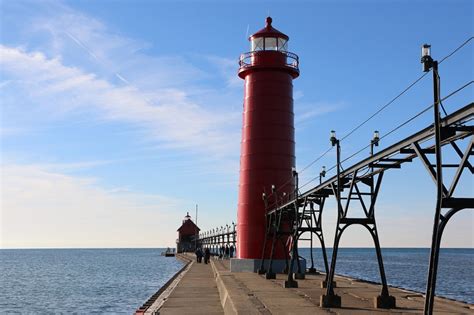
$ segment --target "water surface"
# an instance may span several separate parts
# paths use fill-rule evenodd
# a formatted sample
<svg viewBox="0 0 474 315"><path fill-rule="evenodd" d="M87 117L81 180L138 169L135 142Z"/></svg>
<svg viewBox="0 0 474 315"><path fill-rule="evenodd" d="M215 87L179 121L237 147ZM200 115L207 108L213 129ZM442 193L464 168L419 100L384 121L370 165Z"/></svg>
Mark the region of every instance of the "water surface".
<svg viewBox="0 0 474 315"><path fill-rule="evenodd" d="M474 249L445 249L440 250L440 255L436 290L436 294L449 298L474 303ZM430 249L426 248L383 248L382 253L387 281L391 285L408 289L419 292L425 292ZM336 273L365 280L380 282L380 275L375 250L371 248L341 248L338 252ZM314 256L316 268L320 270L324 270L321 250L316 248ZM306 258L308 267L312 264L309 259L309 249L301 248L300 255ZM328 249L328 260L329 266L333 249Z"/></svg>
<svg viewBox="0 0 474 315"><path fill-rule="evenodd" d="M132 313L141 305L181 268L182 263L174 258L167 258L160 255L162 249L37 249L33 250L0 250L0 313L68 313L72 312L85 313Z"/></svg>

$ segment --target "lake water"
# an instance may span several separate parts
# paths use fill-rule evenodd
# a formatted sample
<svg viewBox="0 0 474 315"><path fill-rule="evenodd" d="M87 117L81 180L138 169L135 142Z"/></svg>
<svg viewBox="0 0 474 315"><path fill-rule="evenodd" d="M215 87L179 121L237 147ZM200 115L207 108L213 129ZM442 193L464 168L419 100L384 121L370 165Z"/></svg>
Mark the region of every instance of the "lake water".
<svg viewBox="0 0 474 315"><path fill-rule="evenodd" d="M160 255L162 249L42 249L40 250L0 250L0 313L66 313L76 312L83 314L98 313L102 314L121 313L131 314L140 306L181 268L183 264L174 258L167 258Z"/></svg>
<svg viewBox="0 0 474 315"><path fill-rule="evenodd" d="M474 303L474 249L441 249L438 270L436 294L449 298ZM424 293L425 292L430 249L426 248L383 248L382 253L386 276L388 284ZM336 274L346 275L352 277L371 281L380 282L380 275L375 250L371 248L341 248L338 252ZM314 256L317 270L324 270L321 250L316 248ZM307 259L307 266L310 268L309 249L302 248L299 254ZM328 264L330 264L332 249L328 249Z"/></svg>
<svg viewBox="0 0 474 315"><path fill-rule="evenodd" d="M102 314L121 313L131 314L182 267L182 263L174 258L167 258L160 255L161 249L43 249L39 250L0 250L0 313L69 313L74 312L83 314L98 313ZM438 277L437 295L474 303L474 249L442 249ZM417 291L424 292L429 252L429 249L383 249L384 263L389 284ZM373 281L379 281L378 267L374 250L363 248L342 248L339 252L336 273ZM319 248L315 253L316 267L321 270L323 266ZM308 259L309 268L309 249L301 249L300 254ZM331 248L328 252L330 258Z"/></svg>

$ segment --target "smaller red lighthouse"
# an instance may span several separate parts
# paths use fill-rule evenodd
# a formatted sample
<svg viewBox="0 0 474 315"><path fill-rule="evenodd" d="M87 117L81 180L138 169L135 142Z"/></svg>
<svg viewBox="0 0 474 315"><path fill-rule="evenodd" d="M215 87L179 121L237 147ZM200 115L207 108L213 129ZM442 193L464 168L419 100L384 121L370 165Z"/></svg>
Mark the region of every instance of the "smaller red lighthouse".
<svg viewBox="0 0 474 315"><path fill-rule="evenodd" d="M178 235L178 239L176 240L177 246L177 253L186 252L194 252L196 249L196 243L195 239L199 233L200 229L191 219L188 211L187 214L183 220L181 226L177 229Z"/></svg>
<svg viewBox="0 0 474 315"><path fill-rule="evenodd" d="M288 43L289 37L273 27L271 17L267 17L265 27L250 37L251 51L240 56L238 76L245 80L239 187L237 226L237 259L231 262L231 269L237 271L247 271L256 270L257 263L261 258L265 235L265 208L261 197L264 190L269 194L272 190L274 184L280 195L284 193L288 195L294 191L295 184L292 178L292 170L295 166L294 118L293 107L293 79L299 77L298 56L288 51ZM284 260L285 256L284 251L280 247L275 254L275 260Z"/></svg>

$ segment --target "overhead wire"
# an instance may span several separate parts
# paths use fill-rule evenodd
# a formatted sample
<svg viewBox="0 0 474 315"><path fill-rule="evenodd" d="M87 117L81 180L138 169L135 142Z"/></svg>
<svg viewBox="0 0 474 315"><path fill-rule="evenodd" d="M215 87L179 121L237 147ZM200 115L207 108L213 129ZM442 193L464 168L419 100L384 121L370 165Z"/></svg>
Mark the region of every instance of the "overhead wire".
<svg viewBox="0 0 474 315"><path fill-rule="evenodd" d="M350 132L339 140L342 141L347 138L373 118L376 116L408 91L426 76L430 72L426 72L409 85L401 92L380 108L373 114L350 131ZM450 53L441 59L437 64L440 64L452 56L456 53L471 41L474 37L474 36L466 40Z"/></svg>
<svg viewBox="0 0 474 315"><path fill-rule="evenodd" d="M424 108L424 109L389 131L379 139L382 140L411 122L431 109L435 105L434 103ZM471 80L457 89L453 91L441 99L440 101L444 101L453 96L464 89L470 85L474 83L474 80ZM341 164L349 160L355 156L359 154L370 147L370 143L355 152L340 162ZM312 182L320 177L320 175L311 179L307 182L300 186L300 189L306 186ZM327 172L337 167L337 165L333 165L332 167L327 170Z"/></svg>
<svg viewBox="0 0 474 315"><path fill-rule="evenodd" d="M376 116L388 107L407 92L425 77L429 72L426 72L411 83L404 89L398 94L388 102L381 107L369 117L360 123L340 139L339 141L342 141L346 139L359 129ZM451 52L440 60L437 64L440 64L455 54L465 46L472 40L474 39L474 36L471 36ZM331 151L333 147L331 147L321 154L300 170L298 173L301 174L320 160L325 156ZM275 194L281 190L293 180L293 176L290 176L284 183L276 187ZM369 144L352 155L349 158L354 156L366 149L371 145ZM447 114L441 102L448 97L446 97L440 100L440 104L442 108L446 115ZM318 177L312 179L313 182ZM347 161L348 157L342 162ZM273 191L270 196L274 194Z"/></svg>
<svg viewBox="0 0 474 315"><path fill-rule="evenodd" d="M342 141L347 138L376 116L385 109L392 104L403 95L424 78L429 72L426 72L410 84L402 91L366 119L355 127L338 141ZM440 64L455 54L470 42L474 37L473 35L462 43L451 52L440 60L437 64ZM312 161L299 172L300 174L312 166L318 161L331 151L332 147ZM447 116L447 113L441 102L449 97L454 93L452 93L439 101L442 108ZM370 146L370 143L369 145L358 151L362 151ZM466 88L464 86L459 89ZM458 92L459 91L455 91L454 94ZM355 152L358 154L359 152ZM470 83L466 84L469 85Z"/></svg>

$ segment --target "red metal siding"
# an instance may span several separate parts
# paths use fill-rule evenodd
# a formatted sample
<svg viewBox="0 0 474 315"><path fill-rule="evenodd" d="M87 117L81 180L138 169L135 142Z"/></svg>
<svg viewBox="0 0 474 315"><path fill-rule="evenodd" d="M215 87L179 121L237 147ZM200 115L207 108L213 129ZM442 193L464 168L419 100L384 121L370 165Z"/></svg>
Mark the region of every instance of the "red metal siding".
<svg viewBox="0 0 474 315"><path fill-rule="evenodd" d="M240 177L238 207L238 258L260 258L265 235L265 210L262 195L264 188L268 195L271 191L272 183L277 186L278 194L294 192L294 185L292 181L284 187L278 187L290 179L295 162L294 120L293 107L293 88L292 81L298 74L294 69L287 66L285 55L279 52L269 51L258 52L258 58L254 58L251 65L241 69L239 75L245 79L245 88L240 167ZM275 259L284 259L284 251L277 245Z"/></svg>

